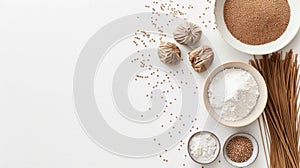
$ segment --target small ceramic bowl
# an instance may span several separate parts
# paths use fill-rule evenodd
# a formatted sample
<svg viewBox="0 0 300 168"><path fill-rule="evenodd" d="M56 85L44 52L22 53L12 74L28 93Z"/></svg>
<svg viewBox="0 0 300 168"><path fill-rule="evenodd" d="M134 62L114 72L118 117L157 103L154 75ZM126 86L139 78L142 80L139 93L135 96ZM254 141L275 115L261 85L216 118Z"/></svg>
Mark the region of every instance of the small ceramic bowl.
<svg viewBox="0 0 300 168"><path fill-rule="evenodd" d="M271 53L277 51L281 49L291 42L291 41L296 35L299 29L300 25L300 18L299 20L300 12L300 1L298 0L288 0L290 6L291 12L290 20L288 26L286 30L282 35L281 37L274 41L266 44L260 45L251 45L245 44L236 39L229 31L224 20L224 4L226 0L216 0L215 9L215 18L217 26L217 28L220 32L224 40L233 47L240 51L244 52L245 53L259 55Z"/></svg>
<svg viewBox="0 0 300 168"><path fill-rule="evenodd" d="M223 147L223 154L226 161L233 166L238 167L244 167L248 166L253 163L256 159L258 155L259 151L259 147L256 139L251 135L247 133L236 133L228 138L225 143ZM235 137L241 137L239 136L248 138L252 143L253 147L253 152L251 156L247 161L239 163L237 162L232 161L228 156L227 154L226 147L229 141Z"/></svg>
<svg viewBox="0 0 300 168"><path fill-rule="evenodd" d="M214 134L208 131L202 131L198 132L192 135L189 140L187 146L188 153L191 159L195 162L202 165L206 165L211 163L215 161L219 155L221 147L220 142L217 136ZM201 134L209 134L214 138L217 140L217 150L213 158L206 162L201 162L199 161L191 155L190 150L190 144L191 140L196 136Z"/></svg>
<svg viewBox="0 0 300 168"><path fill-rule="evenodd" d="M242 127L250 124L256 120L262 113L263 112L267 102L268 94L267 87L264 79L261 75L255 68L248 64L241 62L230 62L223 64L218 67L211 72L208 76L204 84L203 91L203 99L205 107L209 114L218 122L226 126L233 127ZM259 88L258 87L259 91L260 94L258 98L257 102L254 108L245 118L238 120L234 121L226 120L222 118L212 109L208 96L208 89L210 84L212 80L218 73L224 71L222 70L227 69L229 68L237 68L245 70L249 72L254 78L258 84Z"/></svg>

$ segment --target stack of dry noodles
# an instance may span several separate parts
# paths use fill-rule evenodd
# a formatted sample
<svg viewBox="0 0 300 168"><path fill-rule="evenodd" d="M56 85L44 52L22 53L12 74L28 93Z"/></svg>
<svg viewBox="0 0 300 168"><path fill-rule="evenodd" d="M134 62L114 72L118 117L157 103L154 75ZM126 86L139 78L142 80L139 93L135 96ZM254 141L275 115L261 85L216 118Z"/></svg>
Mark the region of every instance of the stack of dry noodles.
<svg viewBox="0 0 300 168"><path fill-rule="evenodd" d="M299 168L299 138L300 132L299 125L300 127L299 116L299 103L298 99L299 93L299 69L297 55L294 55L292 50L284 55L281 53L274 53L270 55L266 55L259 59L255 58L249 62L253 66L261 73L265 80L268 88L268 101L264 113L261 118L262 122L261 128L263 128L265 135L264 145L269 154L269 167L274 168Z"/></svg>

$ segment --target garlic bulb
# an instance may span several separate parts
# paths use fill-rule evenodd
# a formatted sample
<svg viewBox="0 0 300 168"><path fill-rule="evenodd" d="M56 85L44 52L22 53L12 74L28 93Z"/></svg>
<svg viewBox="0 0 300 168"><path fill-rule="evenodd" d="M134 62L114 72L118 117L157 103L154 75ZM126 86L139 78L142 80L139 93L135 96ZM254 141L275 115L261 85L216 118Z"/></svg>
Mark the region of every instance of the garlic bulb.
<svg viewBox="0 0 300 168"><path fill-rule="evenodd" d="M181 56L181 52L179 48L176 45L176 44L169 42L164 42L162 41L159 46L158 50L158 54L159 58L163 63L170 64L174 64L174 65L179 63L180 61Z"/></svg>
<svg viewBox="0 0 300 168"><path fill-rule="evenodd" d="M208 68L212 63L214 59L214 54L213 49L207 46L200 46L189 53L189 59L195 71L200 72L206 71Z"/></svg>
<svg viewBox="0 0 300 168"><path fill-rule="evenodd" d="M173 33L173 36L176 41L181 44L186 45L192 45L198 42L200 39L202 32L201 28L197 25L193 23L189 22L185 22L177 27Z"/></svg>

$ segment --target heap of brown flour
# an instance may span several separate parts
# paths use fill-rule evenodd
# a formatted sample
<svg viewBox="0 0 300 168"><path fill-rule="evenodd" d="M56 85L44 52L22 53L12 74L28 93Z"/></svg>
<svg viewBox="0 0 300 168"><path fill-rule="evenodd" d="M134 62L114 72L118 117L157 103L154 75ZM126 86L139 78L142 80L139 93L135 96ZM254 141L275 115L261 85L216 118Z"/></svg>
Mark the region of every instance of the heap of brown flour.
<svg viewBox="0 0 300 168"><path fill-rule="evenodd" d="M226 0L224 8L224 18L228 29L234 37L243 43L253 45L259 45L268 43L274 41L280 37L285 31L289 23L290 17L290 7L287 0Z"/></svg>

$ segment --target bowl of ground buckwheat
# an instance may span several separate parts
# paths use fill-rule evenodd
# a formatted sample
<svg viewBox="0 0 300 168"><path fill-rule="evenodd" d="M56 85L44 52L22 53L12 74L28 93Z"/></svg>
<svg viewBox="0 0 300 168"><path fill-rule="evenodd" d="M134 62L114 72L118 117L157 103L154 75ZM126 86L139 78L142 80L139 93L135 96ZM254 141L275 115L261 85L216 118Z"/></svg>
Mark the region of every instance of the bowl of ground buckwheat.
<svg viewBox="0 0 300 168"><path fill-rule="evenodd" d="M300 25L300 19L297 17L300 16L300 0L278 0L274 1L266 0L217 0L215 6L215 17L218 31L220 32L224 40L236 49L249 54L259 55L271 53L281 49L291 42L298 32Z"/></svg>

